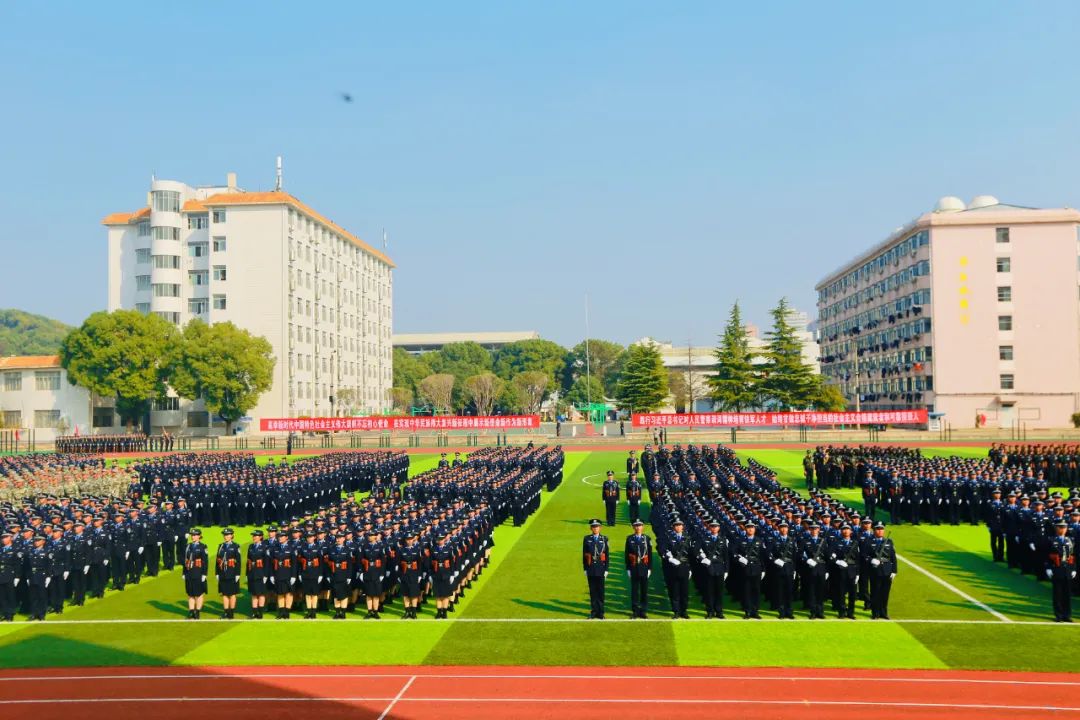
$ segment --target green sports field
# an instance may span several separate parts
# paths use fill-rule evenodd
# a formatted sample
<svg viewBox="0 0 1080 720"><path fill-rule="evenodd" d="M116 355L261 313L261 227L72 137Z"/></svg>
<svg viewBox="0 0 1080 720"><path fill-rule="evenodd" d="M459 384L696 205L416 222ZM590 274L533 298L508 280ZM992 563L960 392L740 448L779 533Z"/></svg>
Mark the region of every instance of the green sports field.
<svg viewBox="0 0 1080 720"><path fill-rule="evenodd" d="M608 583L608 621L589 621L587 588L580 568L580 543L589 517L602 514L599 485L607 469L622 470L625 455L620 452L568 452L563 485L553 493L544 493L541 508L521 529L506 525L496 530L492 563L447 622L430 620L432 611L426 608L421 621L397 621L401 603L391 605L381 620L318 621L216 620L220 605L212 587L202 621L188 622L180 573L167 572L39 623L0 624L0 667L109 665L362 664L700 665L925 668L1080 671L1079 627L1045 622L1051 614L1049 586L990 562L988 535L983 527L903 526L890 529L902 559L890 606L893 622L872 621L860 610L858 621L790 621L733 619L704 621L702 611L691 609L692 621L669 622L661 573L653 575L650 621L623 621L628 603L625 575L613 571ZM750 450L742 453L778 470L783 481L801 486L801 450ZM629 530L623 504L618 528L605 529L614 542L613 568L620 568L622 540ZM436 454L412 456L414 473L434 466ZM982 455L985 449L951 448L927 453ZM220 539L217 529L208 529L206 540L213 548ZM833 493L854 502L858 492ZM238 529L238 540L247 539L246 529ZM238 608L246 616L245 597Z"/></svg>

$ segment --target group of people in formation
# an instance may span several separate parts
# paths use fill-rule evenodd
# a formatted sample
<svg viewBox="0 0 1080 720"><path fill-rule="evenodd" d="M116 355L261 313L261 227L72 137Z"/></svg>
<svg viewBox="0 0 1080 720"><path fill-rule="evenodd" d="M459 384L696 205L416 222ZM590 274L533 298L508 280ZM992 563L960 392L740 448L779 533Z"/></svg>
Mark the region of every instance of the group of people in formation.
<svg viewBox="0 0 1080 720"><path fill-rule="evenodd" d="M889 595L898 570L895 546L883 525L815 489L807 498L778 483L774 472L752 460L744 466L730 449L720 446L677 446L646 447L639 461L632 451L627 460L626 493L633 531L623 542L623 560L630 587L630 617L647 618L649 580L655 568L662 573L673 619L687 618L691 584L703 602L706 618L725 618L725 595L736 598L745 619L759 619L763 596L780 618L794 618L794 606L800 600L811 619L824 618L826 603L838 617L854 619L859 600L872 619L889 619ZM583 567L590 589L590 618L605 617L605 581L611 570L611 540L601 533L603 522L593 518L582 548ZM618 481L610 470L601 492L610 524L614 523L613 501L618 502ZM651 503L649 519L653 535L645 534L645 523L640 519L640 471Z"/></svg>

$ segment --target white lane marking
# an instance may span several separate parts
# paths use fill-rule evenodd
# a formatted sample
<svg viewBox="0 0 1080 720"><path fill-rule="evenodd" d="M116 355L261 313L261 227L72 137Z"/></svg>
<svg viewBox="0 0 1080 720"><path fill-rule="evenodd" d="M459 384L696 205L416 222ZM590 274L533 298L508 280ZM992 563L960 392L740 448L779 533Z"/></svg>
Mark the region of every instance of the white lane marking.
<svg viewBox="0 0 1080 720"><path fill-rule="evenodd" d="M0 700L0 705L77 704L90 703L135 703L160 702L201 703L242 702L275 703L377 702L430 703L583 704L606 704L709 705L786 706L821 706L944 709L962 709L1024 711L1080 712L1080 706L1025 705L945 703L901 701L825 700L720 699L716 698L691 699L687 698L507 698L426 697L398 698L354 697L210 697L204 698L182 697L156 698L133 697L129 698L100 698L82 699L60 698L16 700Z"/></svg>
<svg viewBox="0 0 1080 720"><path fill-rule="evenodd" d="M591 478L600 477L604 477L607 475L604 473L598 473L594 474L588 475L582 477L581 480L583 483L592 487L602 488L602 484L600 485L596 485L588 481Z"/></svg>
<svg viewBox="0 0 1080 720"><path fill-rule="evenodd" d="M398 693L390 702L384 710L379 716L377 720L385 720L395 705L402 700L403 696L416 679L416 675L411 676Z"/></svg>
<svg viewBox="0 0 1080 720"><path fill-rule="evenodd" d="M936 575L918 565L897 552L897 558L901 561L909 565L914 569L962 598L984 610L995 617L1000 621L1006 623L1012 623L1012 620L993 608L963 591Z"/></svg>

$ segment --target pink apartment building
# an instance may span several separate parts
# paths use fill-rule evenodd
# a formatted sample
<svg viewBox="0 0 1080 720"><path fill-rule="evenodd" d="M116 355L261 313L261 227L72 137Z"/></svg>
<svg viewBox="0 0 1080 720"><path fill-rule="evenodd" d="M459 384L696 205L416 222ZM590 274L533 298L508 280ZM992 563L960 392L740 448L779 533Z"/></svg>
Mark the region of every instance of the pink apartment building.
<svg viewBox="0 0 1080 720"><path fill-rule="evenodd" d="M1028 428L1069 426L1071 414L1080 410L1080 214L1072 208L1038 209L1002 204L992 196L976 196L968 206L956 197L943 197L932 212L925 213L817 283L822 373L845 393L851 404L865 410L925 407L956 428L970 428L983 421L986 426L1008 428L1024 422Z"/></svg>

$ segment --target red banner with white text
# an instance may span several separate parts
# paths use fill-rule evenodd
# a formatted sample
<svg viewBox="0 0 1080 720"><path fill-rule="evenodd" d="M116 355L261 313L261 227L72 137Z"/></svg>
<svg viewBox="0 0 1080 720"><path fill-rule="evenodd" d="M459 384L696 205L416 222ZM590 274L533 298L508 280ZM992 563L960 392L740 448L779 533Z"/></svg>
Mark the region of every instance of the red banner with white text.
<svg viewBox="0 0 1080 720"><path fill-rule="evenodd" d="M540 415L520 415L516 416L391 416L320 418L261 418L259 424L261 432L319 432L342 431L415 431L419 430L522 429L536 429L540 427Z"/></svg>
<svg viewBox="0 0 1080 720"><path fill-rule="evenodd" d="M812 426L870 424L893 425L897 424L912 425L926 424L928 420L927 409L910 409L905 410L848 412L803 411L793 412L765 412L743 413L732 412L675 414L667 413L633 414L632 427L734 427L757 426Z"/></svg>

